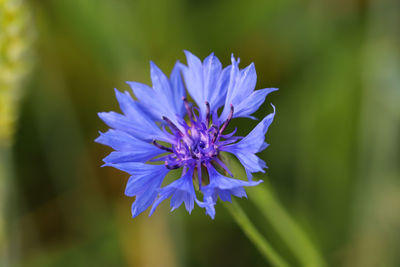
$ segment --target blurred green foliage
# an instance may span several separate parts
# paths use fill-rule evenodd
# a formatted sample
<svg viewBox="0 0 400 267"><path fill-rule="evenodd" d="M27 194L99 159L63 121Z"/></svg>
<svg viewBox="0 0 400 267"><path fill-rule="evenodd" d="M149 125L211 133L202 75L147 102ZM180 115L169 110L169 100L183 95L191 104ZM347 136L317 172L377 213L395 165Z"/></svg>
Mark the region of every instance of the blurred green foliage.
<svg viewBox="0 0 400 267"><path fill-rule="evenodd" d="M269 165L268 176L258 176L265 180L322 252L329 266L400 266L400 144L400 34L400 3L394 0L250 1L118 0L30 0L28 6L33 14L36 34L34 69L25 90L13 149L15 176L10 187L12 193L8 203L8 238L12 266L265 266L265 261L236 225L222 205L217 205L217 217L213 222L198 208L190 216L181 208L169 215L166 203L149 219L146 213L135 219L130 218L131 199L123 195L127 175L110 168L100 168L101 160L110 150L93 142L99 131L107 128L95 114L100 111L118 110L113 89L128 90L124 82L130 80L149 83L149 60L153 61L168 73L177 59L185 62L183 50L188 49L202 58L214 51L225 65L229 64L231 52L242 59L242 67L254 61L258 75L257 88L276 87L281 89L267 98L267 103L255 115L260 118L270 112L269 101L277 107L276 118L267 135L267 141L272 145L260 155ZM263 223L262 216L249 200L238 200L254 224L258 225L268 239L289 262L296 264L290 251L275 232L273 225ZM238 119L236 124L242 136L258 122Z"/></svg>

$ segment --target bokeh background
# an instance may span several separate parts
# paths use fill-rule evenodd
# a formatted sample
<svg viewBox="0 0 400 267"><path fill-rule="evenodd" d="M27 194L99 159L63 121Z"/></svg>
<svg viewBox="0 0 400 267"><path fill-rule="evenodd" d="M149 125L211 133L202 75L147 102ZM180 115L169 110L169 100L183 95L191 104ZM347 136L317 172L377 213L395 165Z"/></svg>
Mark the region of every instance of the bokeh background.
<svg viewBox="0 0 400 267"><path fill-rule="evenodd" d="M131 219L130 208L132 200L123 194L128 175L110 168L100 168L101 160L111 150L93 142L99 132L108 129L97 116L97 112L118 110L113 88L128 90L125 81L132 80L150 84L149 61L153 61L168 74L177 59L186 63L182 50L186 49L203 58L213 51L225 65L230 64L230 54L240 57L242 68L254 61L258 75L257 88L280 87L279 91L268 96L266 104L255 115L260 118L271 112L269 101L277 106L277 114L266 139L272 145L260 155L268 164L267 176L260 176L269 184L289 214L297 221L320 251L329 266L400 266L400 91L400 2L395 0L283 0L279 1L233 0L213 1L163 0L33 0L29 1L0 0L0 62L3 122L1 131L7 133L2 146L1 204L0 243L5 252L0 260L1 266L172 266L269 266L221 204L217 206L217 215L214 222L196 207L190 217L182 207L170 214L165 202L151 218L144 213L135 219ZM296 267L295 262L270 225L261 223L260 227L268 240ZM251 220L257 221L260 215L247 200L240 200ZM245 120L236 120L242 135L257 122Z"/></svg>

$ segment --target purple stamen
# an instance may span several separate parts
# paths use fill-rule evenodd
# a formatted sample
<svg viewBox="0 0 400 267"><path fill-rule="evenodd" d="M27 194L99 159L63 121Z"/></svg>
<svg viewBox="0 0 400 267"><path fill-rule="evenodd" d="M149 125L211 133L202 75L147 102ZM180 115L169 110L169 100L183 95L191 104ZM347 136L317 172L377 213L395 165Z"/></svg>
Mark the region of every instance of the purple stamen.
<svg viewBox="0 0 400 267"><path fill-rule="evenodd" d="M175 124L168 118L164 116L162 116L162 119L170 126L171 130L172 130L176 133L177 133L181 136L183 136L183 134Z"/></svg>
<svg viewBox="0 0 400 267"><path fill-rule="evenodd" d="M205 117L206 121L206 125L207 127L209 126L210 114L210 103L209 105L208 101L205 102L206 108L206 119Z"/></svg>
<svg viewBox="0 0 400 267"><path fill-rule="evenodd" d="M226 120L222 124L220 127L214 123L219 123L217 114L213 114L211 119L211 108L209 102L205 102L206 107L205 118L201 113L197 107L191 107L185 96L183 99L190 122L188 122L183 119L177 121L176 124L166 117L162 117L174 136L175 141L171 143L171 147L167 147L154 140L152 143L159 148L172 153L165 157L159 159L165 162L166 168L173 170L181 167L192 168L197 168L199 185L201 188L202 182L206 183L209 181L202 181L206 178L202 176L202 166L220 165L229 175L233 177L233 175L222 161L218 157L220 151L224 149L224 145L236 142L237 138L233 136L236 130L229 134L223 135L223 133L233 117L234 107L230 104L230 112ZM218 120L214 122L214 117Z"/></svg>
<svg viewBox="0 0 400 267"><path fill-rule="evenodd" d="M201 167L201 163L199 160L197 163L198 175L198 180L199 186L201 189L202 179L202 174Z"/></svg>
<svg viewBox="0 0 400 267"><path fill-rule="evenodd" d="M190 121L194 120L193 119L192 116L192 111L191 113L189 102L188 102L186 97L184 95L182 98L184 102L184 105L188 115Z"/></svg>
<svg viewBox="0 0 400 267"><path fill-rule="evenodd" d="M214 144L218 136L219 132L219 130L218 130L214 133L212 141L213 145Z"/></svg>
<svg viewBox="0 0 400 267"><path fill-rule="evenodd" d="M158 141L154 140L153 139L152 144L161 149L169 152L173 153L173 150L170 148L164 146L156 142Z"/></svg>
<svg viewBox="0 0 400 267"><path fill-rule="evenodd" d="M218 164L232 177L234 177L232 173L231 172L223 162L224 161L221 161L217 156L215 159Z"/></svg>
<svg viewBox="0 0 400 267"><path fill-rule="evenodd" d="M227 119L226 120L223 124L221 128L220 129L219 133L222 134L225 129L228 125L233 116L234 110L234 108L232 104L230 104L230 112Z"/></svg>
<svg viewBox="0 0 400 267"><path fill-rule="evenodd" d="M181 176L185 175L187 171L187 167L186 166L184 167L183 168Z"/></svg>
<svg viewBox="0 0 400 267"><path fill-rule="evenodd" d="M221 137L227 139L233 137L234 134L236 133L237 129L236 127L231 133L224 135L221 134Z"/></svg>
<svg viewBox="0 0 400 267"><path fill-rule="evenodd" d="M166 162L165 161L165 165L167 169L172 170L177 169L181 167L179 164L174 165L170 165Z"/></svg>

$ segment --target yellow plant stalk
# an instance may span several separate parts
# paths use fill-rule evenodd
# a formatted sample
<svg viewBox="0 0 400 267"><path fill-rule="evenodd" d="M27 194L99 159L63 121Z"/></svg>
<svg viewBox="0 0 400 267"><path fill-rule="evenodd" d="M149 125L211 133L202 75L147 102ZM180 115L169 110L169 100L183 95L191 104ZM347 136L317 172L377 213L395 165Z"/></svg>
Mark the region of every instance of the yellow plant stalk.
<svg viewBox="0 0 400 267"><path fill-rule="evenodd" d="M15 123L18 112L18 102L21 96L21 83L24 77L27 73L29 69L29 62L27 54L32 42L32 30L29 12L27 5L24 0L0 0L0 146L11 145L13 134L15 130Z"/></svg>
<svg viewBox="0 0 400 267"><path fill-rule="evenodd" d="M22 82L29 69L28 51L32 43L32 27L30 21L31 19L27 5L24 0L0 0L0 266L6 266L10 265L10 249L7 244L9 244L6 233L6 210L9 197L8 194L12 180L11 178L12 174L11 147L15 130L15 124L18 114L18 106L22 91Z"/></svg>

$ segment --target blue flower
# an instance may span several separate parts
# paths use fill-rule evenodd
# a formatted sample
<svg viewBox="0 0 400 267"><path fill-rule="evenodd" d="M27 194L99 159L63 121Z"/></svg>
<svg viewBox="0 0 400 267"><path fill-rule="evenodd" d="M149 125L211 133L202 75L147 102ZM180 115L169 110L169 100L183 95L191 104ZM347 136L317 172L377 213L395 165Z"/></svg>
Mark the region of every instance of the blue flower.
<svg viewBox="0 0 400 267"><path fill-rule="evenodd" d="M231 196L246 197L244 186L254 186L263 181L252 181L252 173L264 171L267 164L256 155L269 145L265 142L265 135L275 115L275 108L272 104L273 112L267 116L245 137L235 136L236 129L230 133L225 132L232 119L239 117L255 119L252 115L260 106L270 92L278 89L274 88L255 90L256 78L254 63L243 69L239 69L239 59L231 58L232 64L224 68L218 59L213 53L202 61L186 50L187 66L177 62L169 78L152 62L150 62L152 87L136 82L127 82L137 99L133 99L130 93L115 91L122 113L102 112L98 115L111 129L99 136L95 141L115 149L104 160L104 166L110 166L131 174L126 187L125 195L136 198L132 205L132 216L135 217L152 205L150 216L162 201L171 198L172 211L184 203L189 213L193 210L195 203L206 210L206 214L214 219L216 200L231 201ZM248 181L235 179L221 156L221 152L231 153L240 161L246 172ZM173 169L182 169L182 176L168 185L162 187L165 176ZM196 105L190 103L186 95L187 90ZM198 194L204 195L202 201L197 198Z"/></svg>

